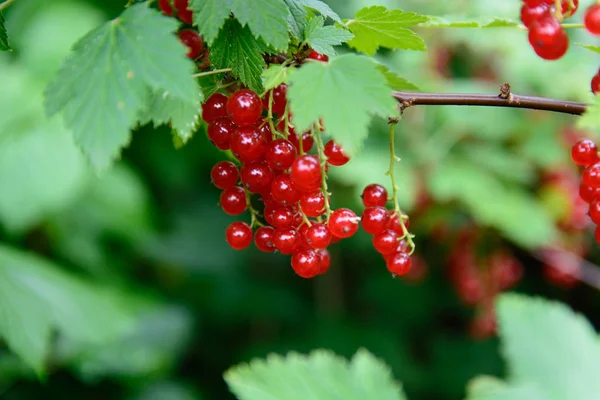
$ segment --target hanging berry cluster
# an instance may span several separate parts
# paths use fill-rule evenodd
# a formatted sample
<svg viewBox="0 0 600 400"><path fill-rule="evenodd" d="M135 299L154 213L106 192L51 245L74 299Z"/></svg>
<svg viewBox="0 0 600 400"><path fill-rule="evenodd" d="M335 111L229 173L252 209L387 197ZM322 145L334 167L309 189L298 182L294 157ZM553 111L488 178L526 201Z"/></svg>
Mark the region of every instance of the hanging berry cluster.
<svg viewBox="0 0 600 400"><path fill-rule="evenodd" d="M582 182L579 189L579 194L582 200L589 204L589 215L591 219L597 226L595 230L595 239L600 244L600 158L598 154L598 148L595 142L589 139L582 139L573 145L571 152L572 159L578 165L585 167L582 176Z"/></svg>

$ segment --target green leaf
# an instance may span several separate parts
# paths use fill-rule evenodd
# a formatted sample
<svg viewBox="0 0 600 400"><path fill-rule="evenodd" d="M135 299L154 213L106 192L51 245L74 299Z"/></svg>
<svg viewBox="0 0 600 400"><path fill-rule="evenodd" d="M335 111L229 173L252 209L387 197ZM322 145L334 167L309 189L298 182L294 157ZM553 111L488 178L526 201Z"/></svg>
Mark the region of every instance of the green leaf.
<svg viewBox="0 0 600 400"><path fill-rule="evenodd" d="M340 18L337 13L336 13L325 3L319 0L292 0L310 9L318 12L325 17L330 18L336 22L342 24L342 20Z"/></svg>
<svg viewBox="0 0 600 400"><path fill-rule="evenodd" d="M591 324L581 315L575 313L564 304L553 302L539 298L531 298L514 294L506 294L499 297L497 304L497 311L499 322L499 333L502 340L503 354L508 364L509 382L535 384L542 394L544 399L552 400L583 399L596 399L600 390L600 344L598 337Z"/></svg>
<svg viewBox="0 0 600 400"><path fill-rule="evenodd" d="M237 77L252 90L258 93L262 92L262 85L261 74L265 63L261 54L265 49L265 45L254 37L247 26L243 27L236 19L229 19L222 28L211 49L211 63L215 69L228 68L232 68L232 74Z"/></svg>
<svg viewBox="0 0 600 400"><path fill-rule="evenodd" d="M600 53L600 46L586 45L585 44L577 43L579 46L583 48L591 51L596 53Z"/></svg>
<svg viewBox="0 0 600 400"><path fill-rule="evenodd" d="M308 14L306 9L299 1L295 0L284 0L291 14L287 17L290 31L297 39L301 40L307 22Z"/></svg>
<svg viewBox="0 0 600 400"><path fill-rule="evenodd" d="M600 98L596 96L591 104L587 108L584 114L578 119L577 123L577 127L584 130L590 130L595 131L600 130Z"/></svg>
<svg viewBox="0 0 600 400"><path fill-rule="evenodd" d="M223 25L230 15L231 10L230 6L231 0L191 0L189 8L193 10L193 21L203 39L208 45L212 45Z"/></svg>
<svg viewBox="0 0 600 400"><path fill-rule="evenodd" d="M519 21L502 18L483 18L479 20L469 20L460 16L455 16L441 17L429 16L429 20L420 25L425 27L446 28L504 28L502 27L511 28L522 26Z"/></svg>
<svg viewBox="0 0 600 400"><path fill-rule="evenodd" d="M396 101L391 97L391 89L387 86L385 78L377 68L377 64L371 59L352 53L331 59L328 63L316 62L305 65L294 73L289 79L288 97L294 123L298 131L306 131L321 118L327 132L344 147L349 154L355 154L368 134L368 126L372 115L387 117L395 112Z"/></svg>
<svg viewBox="0 0 600 400"><path fill-rule="evenodd" d="M247 364L242 364L234 367L225 372L224 377L231 391L241 400L284 399L288 400L329 399L362 400L367 399L390 400L405 400L401 386L394 381L389 368L366 350L360 349L353 357L350 363L329 351L317 350L306 356L293 352L284 357L274 354L269 354L265 360L256 359Z"/></svg>
<svg viewBox="0 0 600 400"><path fill-rule="evenodd" d="M387 81L387 85L391 88L396 91L418 91L420 90L417 86L405 79L399 76L396 72L392 71L387 67L383 65L378 66L379 71L383 74Z"/></svg>
<svg viewBox="0 0 600 400"><path fill-rule="evenodd" d="M120 17L105 24L89 33L74 46L72 55L66 60L56 77L46 89L46 111L51 115L63 110L66 126L74 131L74 138L89 158L96 169L104 169L119 155L120 149L130 141L130 129L134 127L140 113L147 108L148 90L159 91L190 106L199 104L200 95L198 86L192 77L194 65L185 55L185 48L172 33L177 27L177 22L142 4L137 4L126 9Z"/></svg>
<svg viewBox="0 0 600 400"><path fill-rule="evenodd" d="M7 31L5 27L5 19L1 11L0 13L0 51L7 51L11 50L11 49L8 42L8 36Z"/></svg>
<svg viewBox="0 0 600 400"><path fill-rule="evenodd" d="M268 69L263 70L262 74L263 84L265 91L267 91L278 86L283 83L287 83L289 77L295 70L295 69L282 66L278 64L271 64Z"/></svg>
<svg viewBox="0 0 600 400"><path fill-rule="evenodd" d="M46 359L49 353L51 333L55 329L71 340L83 342L89 345L97 345L114 340L128 333L132 327L133 317L124 298L117 293L103 288L96 283L92 284L71 276L63 272L55 265L39 257L16 250L0 244L0 337L4 338L9 348L18 355L39 374L43 373Z"/></svg>
<svg viewBox="0 0 600 400"><path fill-rule="evenodd" d="M320 53L332 56L336 54L336 53L332 46L340 45L353 38L353 34L344 29L333 26L324 26L324 20L320 15L311 19L308 23L304 31L304 41L309 44L312 49Z"/></svg>
<svg viewBox="0 0 600 400"><path fill-rule="evenodd" d="M426 46L422 38L421 38L408 28L423 22L428 21L428 17L411 12L405 12L399 9L393 10L388 10L383 6L366 7L358 11L353 19L346 22L346 25L355 36L348 44L350 46L369 55L373 55L379 47L384 47L392 49L426 50Z"/></svg>
<svg viewBox="0 0 600 400"><path fill-rule="evenodd" d="M527 384L510 385L496 378L487 376L481 376L470 381L467 387L467 400L545 400L544 396L535 385Z"/></svg>
<svg viewBox="0 0 600 400"><path fill-rule="evenodd" d="M277 50L283 51L287 50L289 40L288 31L288 22L287 18L290 12L286 4L283 0L255 0L251 1L245 0L229 0L231 3L231 10L235 16L242 24L248 26L256 38L261 38L268 45Z"/></svg>

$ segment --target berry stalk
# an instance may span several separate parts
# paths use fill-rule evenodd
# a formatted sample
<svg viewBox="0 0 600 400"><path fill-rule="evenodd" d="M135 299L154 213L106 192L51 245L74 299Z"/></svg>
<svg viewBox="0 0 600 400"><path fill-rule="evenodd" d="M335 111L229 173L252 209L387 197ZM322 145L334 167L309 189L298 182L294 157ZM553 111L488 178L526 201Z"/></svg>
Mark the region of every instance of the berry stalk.
<svg viewBox="0 0 600 400"><path fill-rule="evenodd" d="M260 217L260 213L252 206L251 199L251 193L248 189L244 189L246 198L247 206L247 208L251 215L251 221L250 226L251 228L264 226L260 221L258 217Z"/></svg>
<svg viewBox="0 0 600 400"><path fill-rule="evenodd" d="M312 130L312 134L314 138L319 159L320 163L321 171L322 182L321 186L325 202L325 223L328 223L332 212L330 206L330 193L328 192L327 179L327 156L325 155L324 144L321 136L320 129L315 129L313 124ZM302 143L302 139L300 139L300 143Z"/></svg>
<svg viewBox="0 0 600 400"><path fill-rule="evenodd" d="M230 68L225 68L221 69L218 69L204 72L200 73L197 73L193 75L191 75L195 78L211 75L221 73L226 73L232 71L232 69Z"/></svg>

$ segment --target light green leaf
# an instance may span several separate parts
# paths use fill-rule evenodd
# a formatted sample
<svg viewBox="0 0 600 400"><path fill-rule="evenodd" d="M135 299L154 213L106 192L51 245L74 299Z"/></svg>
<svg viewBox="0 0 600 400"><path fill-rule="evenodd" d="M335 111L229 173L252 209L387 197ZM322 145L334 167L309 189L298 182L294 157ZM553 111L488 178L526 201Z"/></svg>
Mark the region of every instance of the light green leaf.
<svg viewBox="0 0 600 400"><path fill-rule="evenodd" d="M193 10L193 21L203 39L208 45L212 45L223 25L229 16L231 11L231 0L191 0L189 8Z"/></svg>
<svg viewBox="0 0 600 400"><path fill-rule="evenodd" d="M587 108L584 114L577 120L577 124L578 128L585 130L589 130L594 131L600 130L600 97L596 96L591 104Z"/></svg>
<svg viewBox="0 0 600 400"><path fill-rule="evenodd" d="M283 51L287 50L289 40L288 31L288 22L287 18L290 12L286 4L283 0L255 0L251 1L245 0L229 0L231 3L231 9L236 19L240 21L242 25L248 25L255 37L263 39L266 44L277 50Z"/></svg>
<svg viewBox="0 0 600 400"><path fill-rule="evenodd" d="M62 272L57 266L39 257L16 250L0 244L0 337L4 338L9 348L17 354L39 374L43 373L46 359L49 353L51 332L55 329L71 340L84 342L91 346L109 342L127 334L133 326L133 317L124 297L115 292L107 290L96 283L91 284Z"/></svg>
<svg viewBox="0 0 600 400"><path fill-rule="evenodd" d="M146 108L148 89L165 92L184 103L197 104L200 98L198 86L192 77L194 65L185 55L185 48L172 33L178 27L176 22L144 4L137 4L126 9L120 17L105 24L89 33L74 46L72 55L64 63L56 77L46 89L46 110L51 115L63 110L66 126L74 131L75 140L82 148L96 169L105 169L119 155L120 149L130 141L130 129L135 125L139 113Z"/></svg>
<svg viewBox="0 0 600 400"><path fill-rule="evenodd" d="M441 17L429 16L429 20L420 25L424 27L447 28L512 28L522 26L518 21L502 18L486 18L479 20L468 19L460 16L455 16Z"/></svg>
<svg viewBox="0 0 600 400"><path fill-rule="evenodd" d="M385 78L377 68L377 64L371 59L353 54L347 54L333 59L326 63L316 62L305 65L289 78L290 86L287 93L294 123L298 131L306 131L321 118L327 133L340 143L349 154L355 154L368 134L368 126L372 115L387 117L394 113L396 102L391 95L391 89L387 86Z"/></svg>
<svg viewBox="0 0 600 400"><path fill-rule="evenodd" d="M288 22L289 28L291 32L297 39L301 39L307 22L308 14L306 9L299 1L295 0L284 0L284 1L289 9L290 13L288 17Z"/></svg>
<svg viewBox="0 0 600 400"><path fill-rule="evenodd" d="M348 44L350 46L369 55L373 55L379 47L384 47L392 49L426 50L426 46L422 38L421 38L408 28L423 22L428 21L428 17L411 12L405 12L399 9L393 10L388 10L383 6L366 7L358 11L353 19L346 22L346 25L355 36Z"/></svg>
<svg viewBox="0 0 600 400"><path fill-rule="evenodd" d="M542 393L544 399L553 400L582 399L595 399L600 391L600 344L598 337L591 324L581 315L575 313L564 304L537 298L531 298L514 294L505 294L500 297L497 303L497 312L499 320L499 333L502 340L503 354L508 364L509 382L535 384Z"/></svg>
<svg viewBox="0 0 600 400"><path fill-rule="evenodd" d="M265 91L267 91L278 86L283 83L287 83L289 77L295 70L295 69L282 66L278 64L271 64L268 69L263 70L262 74L263 84Z"/></svg>
<svg viewBox="0 0 600 400"><path fill-rule="evenodd" d="M211 63L215 69L228 68L232 68L232 74L237 77L252 90L258 93L262 93L262 85L261 74L265 63L261 53L265 50L265 45L254 37L247 26L242 27L238 21L234 19L229 19L222 28L211 49Z"/></svg>
<svg viewBox="0 0 600 400"><path fill-rule="evenodd" d="M341 25L342 21L338 15L338 14L333 11L327 4L319 0L292 0L310 9L318 12L325 17L330 18Z"/></svg>
<svg viewBox="0 0 600 400"><path fill-rule="evenodd" d="M385 77L387 81L387 85L391 88L396 91L418 91L420 90L417 86L405 79L398 75L396 72L392 71L387 67L383 65L379 65L378 68Z"/></svg>
<svg viewBox="0 0 600 400"><path fill-rule="evenodd" d="M324 26L324 20L320 15L311 19L308 23L304 31L304 41L309 44L311 48L319 53L326 54L333 57L336 53L333 47L344 43L353 38L353 34L344 29L333 26Z"/></svg>
<svg viewBox="0 0 600 400"><path fill-rule="evenodd" d="M543 400L545 399L541 391L535 385L529 384L510 385L496 378L487 376L481 376L470 381L467 387L467 400Z"/></svg>
<svg viewBox="0 0 600 400"><path fill-rule="evenodd" d="M10 45L9 47L7 31L5 27L5 20L3 15L1 11L0 13L0 51L6 51L11 50Z"/></svg>
<svg viewBox="0 0 600 400"><path fill-rule="evenodd" d="M596 53L600 53L600 46L587 45L579 43L577 43L579 46L588 50L592 51Z"/></svg>
<svg viewBox="0 0 600 400"><path fill-rule="evenodd" d="M234 367L225 372L224 377L231 391L241 400L285 399L290 400L327 399L362 400L367 399L390 400L405 400L401 386L394 381L389 368L366 350L360 349L354 356L350 363L329 351L317 350L306 356L293 352L284 357L274 354L269 354L265 360L256 359L247 364L242 364Z"/></svg>

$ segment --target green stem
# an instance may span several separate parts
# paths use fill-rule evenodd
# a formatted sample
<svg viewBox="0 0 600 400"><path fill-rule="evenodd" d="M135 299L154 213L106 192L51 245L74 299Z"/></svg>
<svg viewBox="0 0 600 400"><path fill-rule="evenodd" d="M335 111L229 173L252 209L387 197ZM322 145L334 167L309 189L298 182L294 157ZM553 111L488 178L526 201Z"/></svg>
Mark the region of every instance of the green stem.
<svg viewBox="0 0 600 400"><path fill-rule="evenodd" d="M272 140L276 139L277 132L274 126L273 121L273 114L272 110L274 98L272 89L271 91L267 91L266 95L269 96L268 109L268 117L267 115L269 125L272 133Z"/></svg>
<svg viewBox="0 0 600 400"><path fill-rule="evenodd" d="M258 217L260 217L260 213L255 209L254 208L251 203L251 194L248 189L244 189L246 197L247 206L249 211L251 215L251 225L250 223L251 228L253 228L257 226L260 227L265 226L259 221Z"/></svg>
<svg viewBox="0 0 600 400"><path fill-rule="evenodd" d="M327 163L327 157L324 152L324 146L320 131L319 129L315 129L313 124L312 130L312 134L315 141L316 147L320 162L322 179L322 191L324 196L325 206L325 224L329 223L330 214L331 216L330 199L330 193L328 192L327 177L326 169Z"/></svg>
<svg viewBox="0 0 600 400"><path fill-rule="evenodd" d="M206 76L220 73L224 73L232 71L232 69L230 68L222 68L224 69L220 69L203 72L192 75L192 77L196 78Z"/></svg>

